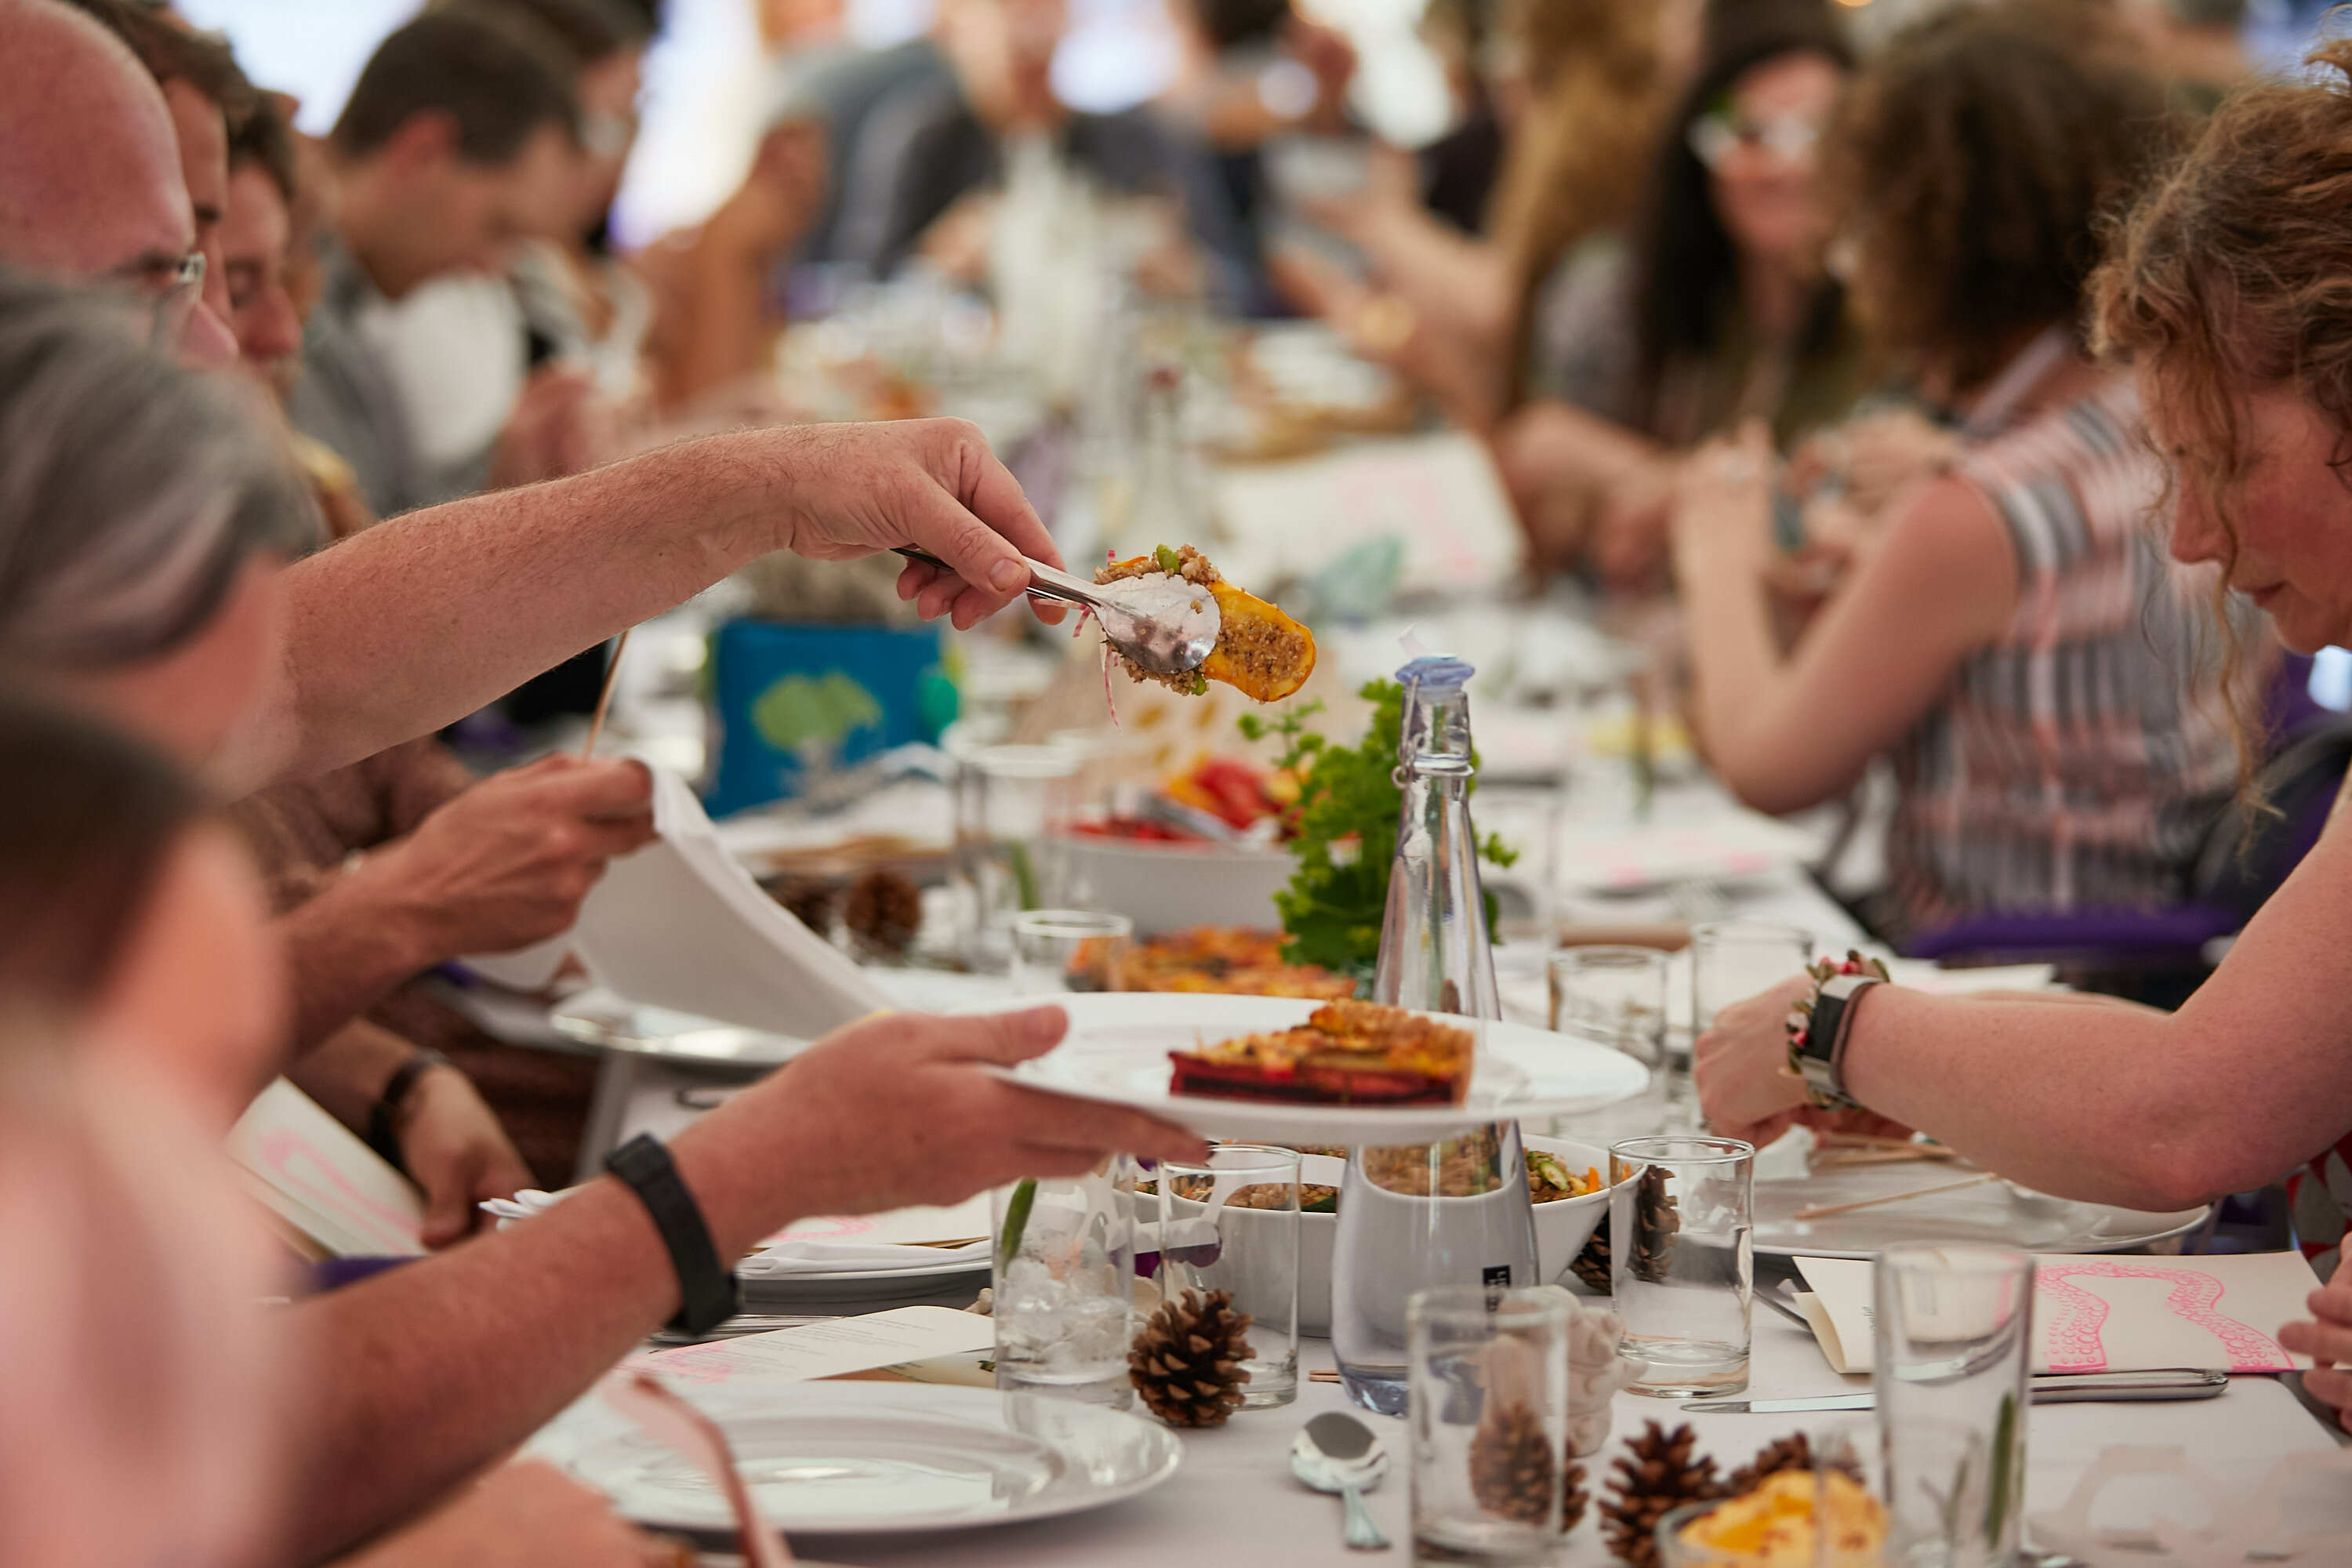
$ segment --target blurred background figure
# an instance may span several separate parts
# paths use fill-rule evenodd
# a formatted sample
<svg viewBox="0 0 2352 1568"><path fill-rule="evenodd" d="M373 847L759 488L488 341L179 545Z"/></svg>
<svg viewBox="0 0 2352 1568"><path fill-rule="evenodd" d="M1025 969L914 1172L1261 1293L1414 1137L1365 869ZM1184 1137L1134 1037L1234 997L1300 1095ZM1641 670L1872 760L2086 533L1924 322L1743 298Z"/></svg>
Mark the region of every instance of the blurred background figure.
<svg viewBox="0 0 2352 1568"><path fill-rule="evenodd" d="M1663 568L1675 468L1695 442L1760 417L1783 447L1843 417L1864 385L1864 364L1839 285L1823 266L1831 223L1818 179L1818 146L1853 64L1842 27L1825 0L1753 0L1713 12L1702 61L1654 146L1646 195L1628 244L1591 247L1572 258L1547 287L1533 330L1531 380L1540 392L1498 432L1496 448L1537 561L1552 565L1584 560L1611 583L1640 585Z"/></svg>

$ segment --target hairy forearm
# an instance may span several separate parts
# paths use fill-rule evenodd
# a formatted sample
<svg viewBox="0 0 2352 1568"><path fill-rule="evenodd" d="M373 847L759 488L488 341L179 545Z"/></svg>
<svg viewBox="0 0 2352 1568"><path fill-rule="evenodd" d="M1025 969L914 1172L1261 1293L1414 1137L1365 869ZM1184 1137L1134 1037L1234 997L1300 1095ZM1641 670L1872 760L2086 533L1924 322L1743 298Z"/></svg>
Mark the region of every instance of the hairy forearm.
<svg viewBox="0 0 2352 1568"><path fill-rule="evenodd" d="M288 571L281 680L257 726L278 777L306 776L354 760L456 721L562 659L690 596L752 557L788 543L778 501L791 470L791 443L722 436L680 444L575 478L461 500L398 518L310 557Z"/></svg>
<svg viewBox="0 0 2352 1568"><path fill-rule="evenodd" d="M293 1000L292 1047L298 1058L313 1050L404 982L447 955L427 952L415 921L366 865L339 879L317 896L278 917L274 923L287 963Z"/></svg>
<svg viewBox="0 0 2352 1568"><path fill-rule="evenodd" d="M1871 1110L1930 1133L1977 1163L2031 1187L2068 1197L2158 1211L2181 1208L2271 1180L2304 1155L2272 1146L2248 1125L2250 1110L2231 1090L2233 1074L2201 1044L2192 1021L2131 1005L2071 1005L2060 997L2004 998L1938 997L1885 986L1865 994L1847 1047L1843 1073L1848 1089Z"/></svg>

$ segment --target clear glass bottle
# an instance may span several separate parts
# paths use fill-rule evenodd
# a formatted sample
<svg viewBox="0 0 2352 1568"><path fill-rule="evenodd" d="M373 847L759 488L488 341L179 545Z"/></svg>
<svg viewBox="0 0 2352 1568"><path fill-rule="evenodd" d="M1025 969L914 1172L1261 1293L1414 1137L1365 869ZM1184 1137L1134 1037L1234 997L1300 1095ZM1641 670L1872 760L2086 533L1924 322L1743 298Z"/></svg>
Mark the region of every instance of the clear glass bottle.
<svg viewBox="0 0 2352 1568"><path fill-rule="evenodd" d="M1402 1415L1407 1400L1406 1301L1416 1290L1433 1286L1483 1286L1495 1290L1538 1283L1534 1223L1517 1123L1501 1121L1433 1144L1354 1149L1343 1177L1333 1259L1333 1344L1344 1384L1354 1402L1382 1414ZM1404 795L1372 996L1377 1002L1486 1019L1501 1016L1468 795L1474 772L1466 684L1475 669L1461 659L1426 656L1398 671L1405 690L1398 777Z"/></svg>

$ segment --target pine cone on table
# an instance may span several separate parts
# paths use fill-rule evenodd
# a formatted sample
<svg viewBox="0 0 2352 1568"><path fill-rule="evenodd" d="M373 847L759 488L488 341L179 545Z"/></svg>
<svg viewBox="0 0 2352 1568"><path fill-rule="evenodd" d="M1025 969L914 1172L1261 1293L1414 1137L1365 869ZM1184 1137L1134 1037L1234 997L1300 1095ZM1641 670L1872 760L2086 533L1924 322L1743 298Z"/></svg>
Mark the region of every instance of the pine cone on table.
<svg viewBox="0 0 2352 1568"><path fill-rule="evenodd" d="M1472 1492L1483 1511L1523 1523L1538 1524L1548 1519L1559 1474L1554 1445L1538 1413L1524 1402L1490 1399L1470 1443L1468 1460Z"/></svg>
<svg viewBox="0 0 2352 1568"><path fill-rule="evenodd" d="M790 876L769 885L771 896L800 922L820 937L829 937L834 915L835 891L827 879L809 876Z"/></svg>
<svg viewBox="0 0 2352 1568"><path fill-rule="evenodd" d="M1586 1478L1585 1466L1572 1459L1567 1467L1563 1479L1563 1494L1560 1529L1563 1534L1574 1529L1584 1518L1591 1500L1584 1484Z"/></svg>
<svg viewBox="0 0 2352 1568"><path fill-rule="evenodd" d="M920 889L902 873L887 867L877 867L863 874L848 888L842 918L862 951L875 957L902 955L912 943L922 920Z"/></svg>
<svg viewBox="0 0 2352 1568"><path fill-rule="evenodd" d="M1669 1258L1680 1223L1677 1199L1666 1194L1666 1171L1655 1164L1646 1167L1636 1180L1634 1197L1634 1232L1628 1247L1628 1272L1636 1279L1649 1283L1662 1283L1668 1278Z"/></svg>
<svg viewBox="0 0 2352 1568"><path fill-rule="evenodd" d="M1604 1212L1597 1227L1570 1265L1571 1270L1577 1279L1588 1288L1602 1295L1613 1294L1611 1268L1612 1244L1610 1217Z"/></svg>
<svg viewBox="0 0 2352 1568"><path fill-rule="evenodd" d="M1171 1426L1181 1427L1221 1426L1245 1398L1242 1387L1252 1376L1243 1366L1251 1316L1233 1311L1231 1291L1187 1289L1180 1297L1165 1300L1151 1315L1133 1342L1129 1358L1129 1378L1149 1408Z"/></svg>
<svg viewBox="0 0 2352 1568"><path fill-rule="evenodd" d="M1815 1453L1807 1433L1800 1432L1767 1444L1749 1464L1733 1472L1726 1484L1725 1496L1744 1496L1769 1477L1784 1470L1811 1471L1817 1468ZM1860 1484L1863 1479L1859 1464L1849 1449L1842 1453L1821 1455L1819 1468L1840 1470Z"/></svg>
<svg viewBox="0 0 2352 1568"><path fill-rule="evenodd" d="M1612 1460L1612 1478L1600 1505L1605 1545L1617 1559L1633 1568L1657 1568L1656 1530L1659 1521L1674 1510L1686 1504L1716 1500L1725 1494L1712 1458L1695 1454L1696 1434L1686 1423L1667 1433L1655 1420L1646 1423L1644 1432L1628 1440L1627 1452Z"/></svg>

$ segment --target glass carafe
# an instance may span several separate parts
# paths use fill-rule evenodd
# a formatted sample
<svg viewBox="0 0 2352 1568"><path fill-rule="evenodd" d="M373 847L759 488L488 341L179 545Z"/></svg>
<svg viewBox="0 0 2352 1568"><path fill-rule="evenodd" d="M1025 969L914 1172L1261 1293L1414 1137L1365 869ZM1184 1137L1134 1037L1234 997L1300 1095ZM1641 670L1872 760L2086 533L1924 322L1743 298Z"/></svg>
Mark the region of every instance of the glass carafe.
<svg viewBox="0 0 2352 1568"><path fill-rule="evenodd" d="M1534 1221L1517 1125L1500 1121L1432 1144L1354 1149L1343 1177L1333 1257L1333 1344L1344 1384L1354 1402L1384 1414L1402 1415L1407 1400L1406 1301L1416 1290L1437 1286L1482 1286L1496 1291L1538 1283ZM1372 996L1382 1003L1482 1019L1501 1016L1468 795L1474 772L1466 686L1474 668L1457 658L1416 658L1398 672L1405 689L1398 777L1404 795Z"/></svg>

